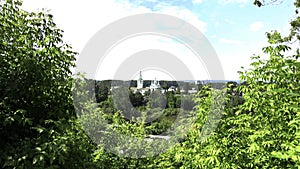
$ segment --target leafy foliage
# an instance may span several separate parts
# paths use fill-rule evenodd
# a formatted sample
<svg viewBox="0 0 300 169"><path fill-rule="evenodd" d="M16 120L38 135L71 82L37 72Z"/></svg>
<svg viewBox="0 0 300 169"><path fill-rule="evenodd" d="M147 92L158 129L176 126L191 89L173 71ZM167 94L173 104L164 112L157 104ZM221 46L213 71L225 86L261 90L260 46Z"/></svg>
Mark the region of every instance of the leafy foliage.
<svg viewBox="0 0 300 169"><path fill-rule="evenodd" d="M148 105L157 108L150 111L140 108L144 103L140 94L133 94L121 89L116 92L116 96L130 96L126 101L130 100L136 104L127 111L128 105L122 104L124 100L116 103L109 94L108 84L97 83L90 81L72 79L70 69L74 64L76 54L62 39L62 30L58 29L52 19L52 15L45 12L35 13L29 13L20 9L21 1L7 0L0 8L0 53L1 57L0 64L0 136L0 168L164 168L300 168L300 97L299 26L299 17L294 18L291 22L292 29L287 37L282 37L279 32L273 31L267 34L269 45L262 49L268 59L264 60L259 55L252 56L251 68L240 72L240 77L243 82L240 86L233 82L228 83L226 91L213 88L209 85L203 86L192 102L191 96L185 97L179 97L179 93L167 92L163 98L155 97ZM181 113L188 116L196 115L196 120L188 132L182 133L179 142L170 147L166 152L156 155L151 148L163 148L167 143L147 142L141 141L149 134L159 134L171 127L175 116ZM138 117L126 120L123 113L117 110L114 105L121 107L129 113L130 117L136 116L135 106L142 110ZM138 151L143 146L149 148L149 153L153 153L154 157L146 157ZM121 155L124 150L130 150L132 157L139 157L141 154L143 158L132 158ZM147 125L147 119L158 115L164 116ZM262 6L269 4L264 1L255 0L255 5ZM182 119L181 123L176 130L182 130L187 122ZM297 15L300 2L296 0L295 4ZM76 91L77 86L87 86L81 91ZM168 104L158 105L164 98ZM137 138L132 142L127 142L129 137ZM226 92L226 99L225 104L221 99ZM125 137L116 137L115 133L121 134ZM72 94L80 96L73 100ZM95 91L97 96L86 91ZM165 89L170 84L164 82ZM76 119L75 110L80 118ZM177 108L183 105L183 110ZM74 108L73 102L78 103ZM190 86L184 86L187 90ZM166 105L167 109L162 110Z"/></svg>
<svg viewBox="0 0 300 169"><path fill-rule="evenodd" d="M1 11L0 16L0 53L1 57L0 64L1 69L0 72L0 136L1 134L0 146L1 151L0 158L0 168L74 168L88 166L89 151L91 150L92 146L78 124L74 120L74 110L72 102L71 87L72 83L70 67L74 66L74 57L75 53L71 51L71 47L62 42L62 30L58 29L52 19L52 15L45 12L33 13L29 13L20 9L21 1L16 1L8 0L0 6ZM82 162L84 158L86 162Z"/></svg>

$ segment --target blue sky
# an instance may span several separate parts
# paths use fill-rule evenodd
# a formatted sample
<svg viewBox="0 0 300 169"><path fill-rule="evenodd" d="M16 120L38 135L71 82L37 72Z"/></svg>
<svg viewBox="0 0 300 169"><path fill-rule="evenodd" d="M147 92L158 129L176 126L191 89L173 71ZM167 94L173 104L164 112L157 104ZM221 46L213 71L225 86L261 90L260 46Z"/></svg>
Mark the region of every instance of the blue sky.
<svg viewBox="0 0 300 169"><path fill-rule="evenodd" d="M64 0L24 0L23 9L31 11L36 11L37 9L46 8L54 15L54 19L58 26L65 31L64 36L65 41L73 46L75 51L81 52L88 40L100 29L110 23L125 16L129 16L135 14L154 12L167 14L175 16L185 20L196 26L199 30L203 32L215 49L222 64L225 76L225 79L232 80L238 79L237 72L241 66L247 67L250 63L250 56L253 54L261 54L261 48L267 44L265 33L271 30L279 30L282 34L287 34L289 29L289 22L294 16L293 0L285 0L279 5L272 5L259 8L253 5L253 0L171 0L109 0L105 1L95 0L78 1ZM197 77L205 80L209 77ZM110 72L114 71L108 69L105 73ZM148 78L154 78L149 76Z"/></svg>

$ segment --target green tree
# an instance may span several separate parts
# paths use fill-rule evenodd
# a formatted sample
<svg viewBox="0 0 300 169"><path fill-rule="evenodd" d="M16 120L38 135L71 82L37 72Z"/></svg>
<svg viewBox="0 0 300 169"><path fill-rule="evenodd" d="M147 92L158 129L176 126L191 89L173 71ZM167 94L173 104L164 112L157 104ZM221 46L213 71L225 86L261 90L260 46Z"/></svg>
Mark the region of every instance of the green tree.
<svg viewBox="0 0 300 169"><path fill-rule="evenodd" d="M96 82L95 92L96 94L96 99L98 103L103 101L107 100L109 94L110 86L109 82L107 81L98 81L100 82Z"/></svg>
<svg viewBox="0 0 300 169"><path fill-rule="evenodd" d="M24 11L20 9L21 1L8 0L0 4L0 68L0 133L1 137L0 142L0 168L46 168L52 166L52 168L75 168L90 167L91 158L89 158L92 147L84 133L74 118L75 114L73 106L71 87L72 81L70 67L74 66L75 55L70 46L64 43L62 39L62 30L58 29L53 21L53 16L45 12L31 13Z"/></svg>
<svg viewBox="0 0 300 169"><path fill-rule="evenodd" d="M152 91L149 96L149 100L148 105L151 109L158 108L164 109L167 105L167 99L165 94L162 94L160 90L154 90L156 91Z"/></svg>
<svg viewBox="0 0 300 169"><path fill-rule="evenodd" d="M167 100L167 108L175 108L176 98L174 96L174 92L172 91L168 91L165 93Z"/></svg>
<svg viewBox="0 0 300 169"><path fill-rule="evenodd" d="M181 108L185 110L189 110L189 111L193 110L193 109L196 105L193 98L195 97L192 95L188 95L186 96L182 96L181 99Z"/></svg>
<svg viewBox="0 0 300 169"><path fill-rule="evenodd" d="M134 107L143 106L144 104L144 99L143 95L139 92L134 93L131 91L130 90L129 98L131 102L131 103Z"/></svg>
<svg viewBox="0 0 300 169"><path fill-rule="evenodd" d="M262 49L263 51L270 56L270 59L266 61L262 61L258 55L252 58L256 61L252 63L254 71L250 72L246 72L241 76L248 81L246 82L251 82L256 79L265 82L262 86L249 85L248 89L250 94L248 95L253 95L252 99L246 99L246 105L250 106L253 111L259 108L267 113L265 116L272 116L269 121L271 127L275 126L274 135L275 139L273 139L274 144L280 145L272 149L271 156L277 160L284 162L286 166L299 168L300 164L300 140L299 142L300 134L299 126L300 116L300 109L299 105L300 99L300 90L299 86L300 81L299 77L300 64L299 60L300 54L299 48L300 40L300 19L299 12L300 2L299 0L295 0L294 4L296 8L295 12L296 16L290 23L291 27L289 36L282 37L280 33L276 31L272 31L271 33L267 33L268 40L271 45ZM263 94L263 96L260 103L254 101L254 97L258 97ZM262 93L254 93L253 90L260 90L265 91ZM262 6L268 4L265 2L261 2Z"/></svg>
<svg viewBox="0 0 300 169"><path fill-rule="evenodd" d="M291 21L291 33L286 37L281 37L280 33L276 31L267 34L269 46L263 48L263 52L270 58L264 60L257 56L252 57L251 68L240 72L240 78L245 83L235 89L229 84L227 91L236 93L243 96L244 101L239 104L227 105L223 112L223 116L215 131L205 140L201 140L204 124L208 122L209 111L216 111L210 104L215 100L211 100L214 90L208 90L206 87L198 93L196 100L197 104L197 119L184 142L175 146L166 153L155 159L157 166L164 168L273 168L300 168L300 122L300 109L299 105L300 99L300 65L299 58L300 54L299 49L299 16ZM268 4L266 1L254 1L259 7ZM228 92L226 103L230 104L232 98ZM296 0L295 5L298 11L300 1Z"/></svg>

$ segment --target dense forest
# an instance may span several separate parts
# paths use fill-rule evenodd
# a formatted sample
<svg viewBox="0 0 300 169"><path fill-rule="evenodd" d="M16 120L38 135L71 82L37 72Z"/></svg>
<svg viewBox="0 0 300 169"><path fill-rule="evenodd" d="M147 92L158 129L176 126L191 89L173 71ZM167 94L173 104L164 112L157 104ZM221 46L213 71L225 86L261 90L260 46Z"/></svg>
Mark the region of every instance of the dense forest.
<svg viewBox="0 0 300 169"><path fill-rule="evenodd" d="M262 50L269 58L263 59L258 55L251 56L250 68L240 70L240 83L229 82L222 84L222 89L213 84L197 85L197 93L189 94L178 91L162 93L148 93L144 95L130 91L129 88L117 88L115 92L111 92L110 82L89 80L80 75L81 78L75 78L70 69L75 66L75 58L78 53L74 52L71 46L63 41L63 31L58 28L53 20L53 15L45 11L39 12L27 12L21 9L22 2L17 0L7 0L0 3L0 123L0 168L7 168L196 168L300 168L300 72L299 51L300 33L299 0L294 1L296 17L290 20L291 29L288 36L284 37L276 30L267 33L268 43ZM273 1L254 0L254 5L263 9L267 5L272 5ZM186 85L173 82L170 84L166 81L161 83L164 89ZM130 81L129 85L136 86L136 82ZM117 99L127 95L127 100ZM172 138L163 137L172 134ZM156 139L153 135L161 136Z"/></svg>

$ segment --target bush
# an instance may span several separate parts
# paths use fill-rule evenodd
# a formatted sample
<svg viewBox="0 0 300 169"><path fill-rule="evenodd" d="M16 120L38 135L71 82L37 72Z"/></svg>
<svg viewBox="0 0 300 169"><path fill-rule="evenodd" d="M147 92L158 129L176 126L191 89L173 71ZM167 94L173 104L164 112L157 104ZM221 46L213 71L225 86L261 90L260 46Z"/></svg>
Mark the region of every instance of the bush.
<svg viewBox="0 0 300 169"><path fill-rule="evenodd" d="M76 122L71 90L72 82L70 67L74 66L75 56L76 53L72 52L70 47L62 41L62 30L58 29L52 19L52 15L45 12L33 13L29 13L20 9L21 1L8 0L0 5L1 12L0 15L0 82L0 136L1 134L0 147L1 151L0 158L0 168L76 168L85 166L89 166L89 157L93 148L88 139Z"/></svg>

